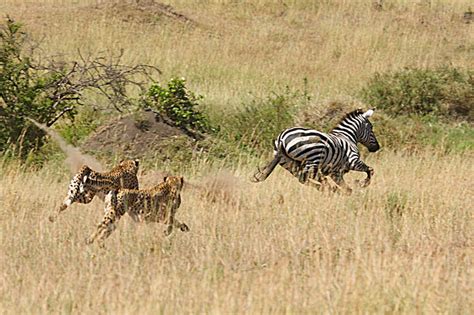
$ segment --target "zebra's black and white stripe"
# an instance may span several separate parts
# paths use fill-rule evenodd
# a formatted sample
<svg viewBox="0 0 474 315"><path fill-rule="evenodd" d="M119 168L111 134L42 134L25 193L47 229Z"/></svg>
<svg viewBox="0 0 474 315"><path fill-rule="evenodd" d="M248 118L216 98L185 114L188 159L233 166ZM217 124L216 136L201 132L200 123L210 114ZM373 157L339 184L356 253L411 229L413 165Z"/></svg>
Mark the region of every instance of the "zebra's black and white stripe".
<svg viewBox="0 0 474 315"><path fill-rule="evenodd" d="M340 186L350 190L344 182L343 175L351 170L368 173L363 186L369 185L373 170L361 160L357 144L360 143L367 147L370 152L376 152L380 147L368 118L373 114L373 110L364 111L356 110L345 116L337 126L329 133L324 133L316 130L298 127L286 129L277 137L274 143L274 158L263 170L259 170L254 176L254 181L259 182L266 179L277 165L281 165L299 179L301 183L313 183L320 188L325 176L330 176Z"/></svg>

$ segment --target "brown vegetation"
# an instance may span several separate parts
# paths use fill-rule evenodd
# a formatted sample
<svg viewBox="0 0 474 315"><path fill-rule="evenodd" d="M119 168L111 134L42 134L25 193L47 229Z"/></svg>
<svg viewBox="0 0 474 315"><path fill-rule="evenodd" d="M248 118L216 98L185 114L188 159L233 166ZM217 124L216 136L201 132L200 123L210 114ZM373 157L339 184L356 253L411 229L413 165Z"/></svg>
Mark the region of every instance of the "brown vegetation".
<svg viewBox="0 0 474 315"><path fill-rule="evenodd" d="M173 313L435 313L468 314L474 312L473 294L474 221L472 215L473 152L449 155L435 149L406 154L384 150L364 158L375 170L374 182L365 190L355 190L352 196L326 195L301 185L283 169L278 169L262 184L251 184L248 180L257 163L244 157L233 161L230 171L206 160L190 165L189 160L182 161L186 173L150 171L145 163L139 180L142 187L154 186L165 174L184 175L187 181L179 214L192 231L164 238L160 226L135 224L127 216L119 223L120 227L107 241L105 249L83 244L102 216L103 204L98 199L87 205L75 205L53 225L47 218L67 192L69 174L53 160L40 169L27 169L0 157L0 313ZM123 51L124 64L152 64L162 70L164 81L173 76L185 76L193 91L205 95L211 109L227 112L239 107L250 92L264 96L283 85L298 87L308 77L308 89L319 98L304 111L300 122L318 126L316 117L338 120L346 105L336 102L318 102L322 99L345 99L375 72L413 66L421 68L447 64L472 69L472 24L464 16L471 1L376 1L322 1L300 0L270 1L169 1L165 4L151 1L92 1L40 1L8 0L0 2L0 12L24 23L27 31L45 43L44 55L88 53ZM120 155L132 154L143 147L139 141L147 136L147 128L162 128L135 120L116 120L115 129L99 129L87 145L89 150L107 148L107 141L127 141L137 148L124 148ZM136 136L124 140L119 128L131 128ZM350 174L347 181L352 184L365 175ZM407 128L389 125L394 131L407 134ZM375 131L380 128L374 116ZM395 139L407 139L405 134Z"/></svg>
<svg viewBox="0 0 474 315"><path fill-rule="evenodd" d="M2 168L0 174L0 278L0 309L14 313L48 313L52 312L105 313L275 313L324 312L360 313L373 312L471 313L473 294L472 262L474 243L472 212L472 158L426 154L409 157L388 153L368 158L377 172L371 187L348 196L327 196L301 185L280 168L263 184L251 184L244 180L253 169L239 168L226 178L227 185L212 185L206 175L186 178L204 188L184 190L180 216L191 228L190 234L175 234L169 240L162 237L163 228L155 225L135 224L126 216L119 224L119 229L107 240L106 249L85 246L84 240L100 220L103 206L98 200L87 206L75 205L53 225L46 218L62 198L68 180L49 167L35 172L17 172L14 167Z"/></svg>
<svg viewBox="0 0 474 315"><path fill-rule="evenodd" d="M375 72L402 68L409 66L434 66L448 64L458 67L472 67L472 23L466 24L462 15L469 9L470 1L411 1L397 0L384 2L381 10L374 8L371 1L268 1L262 0L237 3L230 1L167 1L176 12L196 22L196 27L173 18L157 19L157 23L144 23L138 19L123 19L123 14L109 14L108 8L118 1L101 1L102 5L97 5L98 1L59 1L49 0L38 3L20 0L5 0L0 5L0 10L25 23L28 31L46 42L45 53L54 55L60 53L76 56L78 50L87 53L124 50L123 62L130 64L152 64L162 70L164 79L171 76L183 76L187 78L192 90L204 95L216 107L238 106L249 91L263 94L285 85L300 86L304 77L308 79L310 89L322 97L346 96L351 90L358 89ZM147 1L125 1L133 12L141 6L154 6ZM145 16L155 9L141 11Z"/></svg>
<svg viewBox="0 0 474 315"><path fill-rule="evenodd" d="M179 136L185 136L181 130L158 120L153 112L144 112L131 115L114 120L100 128L89 137L82 146L84 151L92 152L106 155L107 156L119 156L133 158L143 157L148 153L159 154L160 148L163 147L163 141L168 142Z"/></svg>

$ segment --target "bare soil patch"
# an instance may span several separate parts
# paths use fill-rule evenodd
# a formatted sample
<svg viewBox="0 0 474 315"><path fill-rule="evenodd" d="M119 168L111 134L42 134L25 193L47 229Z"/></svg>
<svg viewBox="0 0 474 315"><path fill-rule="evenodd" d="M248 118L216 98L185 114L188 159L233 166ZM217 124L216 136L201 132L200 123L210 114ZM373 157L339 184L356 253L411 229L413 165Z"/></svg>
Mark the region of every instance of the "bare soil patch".
<svg viewBox="0 0 474 315"><path fill-rule="evenodd" d="M194 20L177 11L170 5L151 0L139 0L135 1L105 3L99 3L93 6L86 8L88 9L92 8L96 11L115 18L118 18L125 22L149 23L153 24L158 22L164 18L188 24L195 24Z"/></svg>
<svg viewBox="0 0 474 315"><path fill-rule="evenodd" d="M100 128L85 141L82 146L83 151L93 152L100 155L104 155L121 156L125 158L137 158L142 157L159 152L163 149L164 142L168 143L174 139L183 138L187 138L186 134L178 128L169 125L156 118L156 115L151 112L144 112L142 113L130 115L114 120Z"/></svg>

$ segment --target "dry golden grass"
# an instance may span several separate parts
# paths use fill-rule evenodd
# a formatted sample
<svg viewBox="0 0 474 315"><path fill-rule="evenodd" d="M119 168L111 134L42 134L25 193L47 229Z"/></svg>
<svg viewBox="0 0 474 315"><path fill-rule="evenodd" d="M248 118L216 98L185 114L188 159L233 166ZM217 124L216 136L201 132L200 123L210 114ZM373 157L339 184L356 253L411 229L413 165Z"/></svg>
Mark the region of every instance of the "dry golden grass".
<svg viewBox="0 0 474 315"><path fill-rule="evenodd" d="M382 151L366 159L376 172L373 183L366 190L356 190L352 196L328 196L301 185L282 170L278 170L264 183L252 184L247 180L254 169L242 161L234 170L219 170L202 162L187 176L193 184L183 192L183 204L176 215L190 226L191 233L176 232L169 240L162 237L163 225L135 225L126 216L106 242L106 250L83 244L101 218L102 206L98 200L87 206L74 205L54 223L47 221L48 214L64 199L69 177L64 170L50 165L38 171L23 171L12 165L0 165L0 313L7 313L253 313L434 313L473 314L474 279L473 272L474 237L472 180L474 160L472 154L448 156L430 152L409 156ZM130 5L118 11L109 6L112 1L52 1L2 0L0 4L0 15L8 14L24 24L33 37L43 41L44 55L63 54L75 59L79 48L84 54L124 49L124 63L152 63L163 70L163 79L176 75L186 77L192 90L205 95L208 105L224 109L239 106L250 91L263 96L284 85L302 86L303 78L308 78L310 92L321 98L347 97L375 72L411 66L421 67L448 64L472 69L474 23L466 24L461 17L471 4L470 0L448 1L386 1L382 11L375 9L371 1L312 1L308 0L250 1L238 5L235 1L164 1L195 22L186 24L178 20L162 17L152 23L150 16L137 14L133 1L121 1Z"/></svg>
<svg viewBox="0 0 474 315"><path fill-rule="evenodd" d="M437 313L468 314L473 312L473 269L474 239L472 178L474 174L472 156L440 156L431 153L409 156L386 152L366 159L377 170L373 183L366 190L356 190L352 196L328 196L303 186L281 169L262 184L249 183L248 178L254 169L240 168L218 175L190 176L194 186L183 191L183 203L177 216L190 226L190 233L175 232L169 240L161 236L165 226L156 224L135 224L126 216L119 222L118 228L106 242L106 249L85 245L84 241L101 219L102 206L99 200L90 205L74 205L54 223L48 222L47 216L62 200L68 184L63 172L51 167L33 172L18 171L12 166L2 166L0 177L0 310L7 313L186 313L394 313ZM348 181L364 176L352 175ZM201 182L206 185L195 188Z"/></svg>
<svg viewBox="0 0 474 315"><path fill-rule="evenodd" d="M382 11L374 8L373 1L364 0L344 1L314 1L310 0L276 1L247 1L239 4L234 1L162 1L195 22L186 24L176 19L151 15L137 9L136 1L44 1L4 0L0 5L0 13L6 13L23 22L36 39L43 39L45 54L67 54L74 59L79 49L85 54L104 51L115 52L124 49L124 62L132 64L145 63L156 65L163 70L163 79L176 75L186 77L192 89L206 96L206 102L216 106L238 106L249 92L265 95L284 86L302 87L304 78L309 79L309 91L321 97L345 96L362 85L374 72L413 66L423 67L447 64L462 67L473 67L474 23L466 24L462 17L472 4L470 0L408 1L399 0L385 1ZM113 3L123 3L117 8L113 8Z"/></svg>

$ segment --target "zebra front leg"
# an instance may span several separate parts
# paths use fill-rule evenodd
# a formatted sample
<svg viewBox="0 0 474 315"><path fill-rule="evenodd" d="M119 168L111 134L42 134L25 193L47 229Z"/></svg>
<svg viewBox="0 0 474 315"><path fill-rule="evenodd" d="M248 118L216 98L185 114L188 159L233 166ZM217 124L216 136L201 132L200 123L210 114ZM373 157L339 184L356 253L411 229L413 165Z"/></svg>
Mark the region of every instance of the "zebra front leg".
<svg viewBox="0 0 474 315"><path fill-rule="evenodd" d="M366 179L360 184L360 187L364 188L368 186L370 184L372 176L374 175L374 169L366 165L363 161L359 160L351 167L351 170L362 172L365 172L367 175Z"/></svg>
<svg viewBox="0 0 474 315"><path fill-rule="evenodd" d="M363 183L361 185L362 188L364 188L368 186L370 184L372 176L374 175L374 171L373 168L369 167L367 167L367 171L366 172L367 176Z"/></svg>

